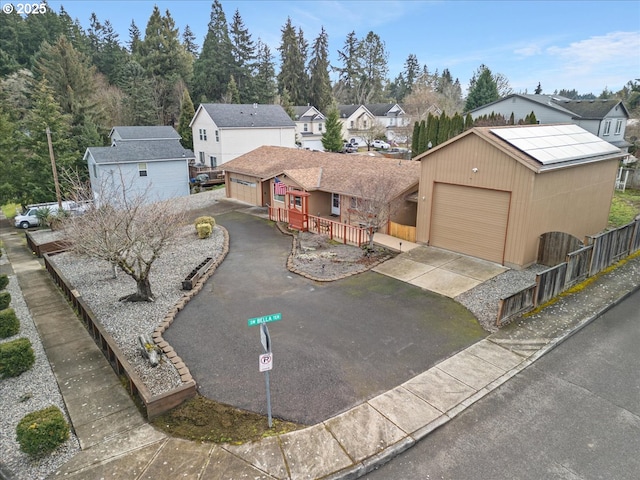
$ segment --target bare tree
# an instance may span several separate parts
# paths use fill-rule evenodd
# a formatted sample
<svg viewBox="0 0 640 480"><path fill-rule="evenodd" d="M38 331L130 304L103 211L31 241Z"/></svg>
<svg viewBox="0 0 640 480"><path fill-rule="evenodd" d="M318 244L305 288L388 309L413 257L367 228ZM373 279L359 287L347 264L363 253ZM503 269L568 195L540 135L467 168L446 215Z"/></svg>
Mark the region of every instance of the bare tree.
<svg viewBox="0 0 640 480"><path fill-rule="evenodd" d="M127 301L154 301L149 278L152 265L170 243L177 235L179 229L184 223L184 208L175 199L165 202L149 203L149 188L140 193L135 193L120 170L118 175L114 175L114 182L107 175L92 196L87 184L79 181L77 177L65 173L65 178L71 182L69 189L72 198L80 201L91 197L100 199L99 203L90 205L81 215L72 215L63 221L63 228L67 239L76 253L107 261L136 281L136 292L121 298Z"/></svg>
<svg viewBox="0 0 640 480"><path fill-rule="evenodd" d="M369 175L366 179L360 177L355 179L351 190L354 194L350 203L349 212L352 222L356 222L369 231L369 249L373 248L374 233L386 226L403 207L404 201L401 195L406 187L401 181L387 175L383 171L372 179Z"/></svg>
<svg viewBox="0 0 640 480"><path fill-rule="evenodd" d="M356 132L358 136L364 140L367 146L367 150L370 150L371 145L375 139L386 139L386 135L385 128L379 123L375 120L373 120L371 125L369 128L358 130Z"/></svg>

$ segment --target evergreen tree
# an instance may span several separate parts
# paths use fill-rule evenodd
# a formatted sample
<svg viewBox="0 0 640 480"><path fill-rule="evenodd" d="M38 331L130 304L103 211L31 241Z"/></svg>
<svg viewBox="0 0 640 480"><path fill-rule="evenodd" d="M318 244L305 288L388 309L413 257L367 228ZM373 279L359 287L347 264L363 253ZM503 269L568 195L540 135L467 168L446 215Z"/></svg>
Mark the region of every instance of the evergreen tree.
<svg viewBox="0 0 640 480"><path fill-rule="evenodd" d="M325 131L323 132L322 139L323 148L329 152L341 152L343 148L342 129L342 124L340 121L339 112L334 103L329 108L325 122Z"/></svg>
<svg viewBox="0 0 640 480"><path fill-rule="evenodd" d="M473 127L474 126L474 122L473 118L470 113L467 113L467 114L464 121L464 130L467 130Z"/></svg>
<svg viewBox="0 0 640 480"><path fill-rule="evenodd" d="M15 122L6 108L4 102L0 102L0 204L4 204L22 200L18 192L21 184L20 180L25 173L24 168L25 163L22 157L22 153L19 149L15 139L18 138L19 133Z"/></svg>
<svg viewBox="0 0 640 480"><path fill-rule="evenodd" d="M114 30L109 20L106 20L102 25L93 12L90 20L91 24L88 33L92 62L97 67L98 71L104 74L108 79L110 83L115 83L118 75L118 70L126 61L127 54L123 48L119 45L118 35Z"/></svg>
<svg viewBox="0 0 640 480"><path fill-rule="evenodd" d="M264 104L272 104L277 94L277 87L275 73L275 67L269 47L265 44L258 40L256 48L257 53L256 72L253 80L255 97L257 103Z"/></svg>
<svg viewBox="0 0 640 480"><path fill-rule="evenodd" d="M156 109L159 114L158 122L165 125L173 124L179 113L179 106L182 90L178 85L189 82L191 75L191 66L190 57L179 40L179 34L169 10L162 16L157 6L155 6L145 31L145 37L139 48L139 54L134 57L145 70L152 80L155 89Z"/></svg>
<svg viewBox="0 0 640 480"><path fill-rule="evenodd" d="M469 90L464 109L466 111L470 111L499 99L500 95L498 91L498 85L490 69L484 65L481 65L470 81Z"/></svg>
<svg viewBox="0 0 640 480"><path fill-rule="evenodd" d="M278 49L280 53L281 61L281 68L277 77L278 85L278 90L281 95L286 90L293 105L304 105L308 103L306 93L308 82L305 66L306 66L307 46L301 28L297 33L293 26L289 17L286 23L282 30L281 43Z"/></svg>
<svg viewBox="0 0 640 480"><path fill-rule="evenodd" d="M132 60L125 65L122 69L118 85L125 94L125 98L123 104L123 115L126 125L135 125L140 126L157 125L158 121L158 114L154 98L154 90L150 79L140 64Z"/></svg>
<svg viewBox="0 0 640 480"><path fill-rule="evenodd" d="M20 41L20 31L23 26L22 24L23 20L21 16L15 12L8 14L4 13L0 15L0 77L4 77L19 70L22 66L20 60L22 47Z"/></svg>
<svg viewBox="0 0 640 480"><path fill-rule="evenodd" d="M184 148L191 150L193 150L193 134L190 123L195 114L195 109L187 88L183 93L179 121L177 130L181 138L181 143Z"/></svg>
<svg viewBox="0 0 640 480"><path fill-rule="evenodd" d="M320 33L314 42L312 49L312 57L309 63L310 77L309 102L319 110L324 111L333 102L332 95L331 84L329 74L328 45L328 35L322 26Z"/></svg>
<svg viewBox="0 0 640 480"><path fill-rule="evenodd" d="M19 183L15 189L15 199L25 205L29 203L52 201L55 197L55 191L46 131L50 130L54 155L58 169L77 167L81 166L82 153L73 149L72 142L70 141L72 129L69 115L64 114L59 104L55 101L53 89L49 86L46 79L42 79L35 86L33 93L33 106L24 120L23 127L24 134L21 139L21 144L25 152L25 159L23 176L16 179Z"/></svg>
<svg viewBox="0 0 640 480"><path fill-rule="evenodd" d="M233 75L231 75L229 82L227 86L227 90L223 98L223 103L240 104L240 93L236 83Z"/></svg>
<svg viewBox="0 0 640 480"><path fill-rule="evenodd" d="M182 36L184 49L188 53L195 59L198 57L198 53L199 47L195 42L196 38L195 34L193 33L189 25L186 25Z"/></svg>
<svg viewBox="0 0 640 480"><path fill-rule="evenodd" d="M428 116L426 124L426 143L423 148L427 149L430 148L428 143L431 143L431 148L437 145L439 126L439 117L436 116L430 113Z"/></svg>
<svg viewBox="0 0 640 480"><path fill-rule="evenodd" d="M418 154L425 152L428 148L427 146L429 142L428 137L428 131L427 124L425 120L421 120L419 129L418 144Z"/></svg>
<svg viewBox="0 0 640 480"><path fill-rule="evenodd" d="M360 48L360 43L353 30L347 36L342 50L338 51L338 58L342 63L342 67L336 69L339 74L336 96L341 103L346 104L352 104L356 102L357 97L355 87L362 70L359 62L360 58L359 54Z"/></svg>
<svg viewBox="0 0 640 480"><path fill-rule="evenodd" d="M444 143L450 138L450 118L446 115L444 111L440 115L438 122L437 141L433 143L437 145Z"/></svg>
<svg viewBox="0 0 640 480"><path fill-rule="evenodd" d="M133 20L132 21L129 28L129 35L130 37L127 43L129 50L131 54L135 55L139 54L139 49L142 41L141 37L141 33L139 29Z"/></svg>
<svg viewBox="0 0 640 480"><path fill-rule="evenodd" d="M385 45L378 35L371 31L367 35L364 40L360 42L359 50L360 64L362 68L355 87L357 92L356 99L357 104L377 103L383 100L383 86L387 79L388 69L388 55L385 48Z"/></svg>
<svg viewBox="0 0 640 480"><path fill-rule="evenodd" d="M449 138L452 138L460 134L464 131L464 120L462 116L461 116L457 111L451 119L450 126L450 131Z"/></svg>
<svg viewBox="0 0 640 480"><path fill-rule="evenodd" d="M233 58L228 26L225 14L219 0L214 0L212 7L208 29L199 58L194 63L193 91L196 102L216 102L221 100L225 93L232 73Z"/></svg>
<svg viewBox="0 0 640 480"><path fill-rule="evenodd" d="M420 122L416 121L414 124L412 138L411 148L412 154L412 158L421 153L419 149L420 147L420 126L421 128Z"/></svg>
<svg viewBox="0 0 640 480"><path fill-rule="evenodd" d="M236 84L239 95L239 101L234 103L253 103L256 99L255 90L253 84L253 71L255 67L256 57L256 47L237 9L234 15L230 34L233 60L232 75Z"/></svg>

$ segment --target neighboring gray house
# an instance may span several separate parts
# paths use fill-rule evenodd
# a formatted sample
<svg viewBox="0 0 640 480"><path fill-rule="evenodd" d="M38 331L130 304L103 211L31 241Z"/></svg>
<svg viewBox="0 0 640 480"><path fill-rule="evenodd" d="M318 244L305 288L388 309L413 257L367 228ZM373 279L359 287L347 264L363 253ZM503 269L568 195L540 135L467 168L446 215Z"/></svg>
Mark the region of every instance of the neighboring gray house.
<svg viewBox="0 0 640 480"><path fill-rule="evenodd" d="M555 95L529 94L513 94L496 101L470 111L473 119L494 113L503 115L507 120L513 115L516 124L533 112L539 124L549 124L570 123L575 124L626 152L630 144L624 140L626 125L630 115L621 101L612 99L606 100L573 100Z"/></svg>
<svg viewBox="0 0 640 480"><path fill-rule="evenodd" d="M280 105L248 104L200 104L190 124L193 132L193 142L196 159L196 166L206 166L214 169L230 160L261 146L268 145L296 148L295 131L295 124Z"/></svg>
<svg viewBox="0 0 640 480"><path fill-rule="evenodd" d="M190 195L188 164L194 161L193 152L182 147L179 136L172 127L114 127L111 132L112 145L108 147L87 147L84 157L89 169L91 185L96 204L107 203L109 192L121 191L124 185L128 195L138 195L145 194L148 202L160 201ZM135 136L142 137L138 140Z"/></svg>
<svg viewBox="0 0 640 480"><path fill-rule="evenodd" d="M294 119L296 126L296 140L300 147L306 149L324 151L322 143L322 137L325 127L325 117L316 107L310 106L293 106L294 115Z"/></svg>
<svg viewBox="0 0 640 480"><path fill-rule="evenodd" d="M128 141L151 140L180 140L181 138L177 131L172 126L116 126L112 128L109 136L112 141Z"/></svg>

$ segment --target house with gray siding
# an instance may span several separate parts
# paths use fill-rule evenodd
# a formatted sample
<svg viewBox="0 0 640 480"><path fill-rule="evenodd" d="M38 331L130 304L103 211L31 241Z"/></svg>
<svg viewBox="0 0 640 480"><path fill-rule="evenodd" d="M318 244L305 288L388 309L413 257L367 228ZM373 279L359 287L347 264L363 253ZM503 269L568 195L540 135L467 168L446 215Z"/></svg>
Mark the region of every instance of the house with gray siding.
<svg viewBox="0 0 640 480"><path fill-rule="evenodd" d="M97 205L108 203L107 192L120 192L124 189L129 196L144 195L148 203L190 195L189 174L188 164L194 161L193 152L182 147L179 136L172 127L113 127L111 134L111 147L88 147L83 158L87 162L94 199ZM138 134L141 139L131 138ZM173 133L163 129L172 129Z"/></svg>
<svg viewBox="0 0 640 480"><path fill-rule="evenodd" d="M599 100L572 100L558 95L526 94L513 94L468 112L474 120L485 115L489 116L493 113L502 115L508 120L513 113L515 124L533 112L539 124L564 124L572 123L597 136L626 152L630 145L624 138L627 121L629 120L629 113L621 101L615 99Z"/></svg>

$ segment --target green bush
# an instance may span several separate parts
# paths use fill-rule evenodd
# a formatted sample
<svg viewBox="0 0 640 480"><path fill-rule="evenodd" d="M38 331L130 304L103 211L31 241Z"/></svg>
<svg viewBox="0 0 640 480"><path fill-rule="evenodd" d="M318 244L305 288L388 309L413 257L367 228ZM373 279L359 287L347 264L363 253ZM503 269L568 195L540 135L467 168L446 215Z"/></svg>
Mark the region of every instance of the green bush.
<svg viewBox="0 0 640 480"><path fill-rule="evenodd" d="M199 224L205 223L206 224L210 224L212 231L215 226L216 222L214 218L210 216L201 216L197 218L196 219L194 223L194 224L197 230Z"/></svg>
<svg viewBox="0 0 640 480"><path fill-rule="evenodd" d="M30 369L33 365L35 361L35 357L30 340L26 338L19 338L15 340L0 344L0 378L15 377Z"/></svg>
<svg viewBox="0 0 640 480"><path fill-rule="evenodd" d="M4 309L8 308L11 301L11 296L9 292L0 292L0 310L4 310Z"/></svg>
<svg viewBox="0 0 640 480"><path fill-rule="evenodd" d="M204 239L210 237L210 236L212 232L212 226L208 223L201 223L197 225L196 226L197 234L200 239Z"/></svg>
<svg viewBox="0 0 640 480"><path fill-rule="evenodd" d="M1 276L0 274L0 290L4 290L8 284L9 282L8 276L6 274L2 274Z"/></svg>
<svg viewBox="0 0 640 480"><path fill-rule="evenodd" d="M55 406L51 406L44 409L32 412L23 417L18 424L16 428L17 441L20 445L21 450L30 455L42 455L50 452L63 443L69 438L69 426L59 408Z"/></svg>
<svg viewBox="0 0 640 480"><path fill-rule="evenodd" d="M13 309L5 309L0 311L0 338L7 338L16 335L19 331L20 327L20 323Z"/></svg>

